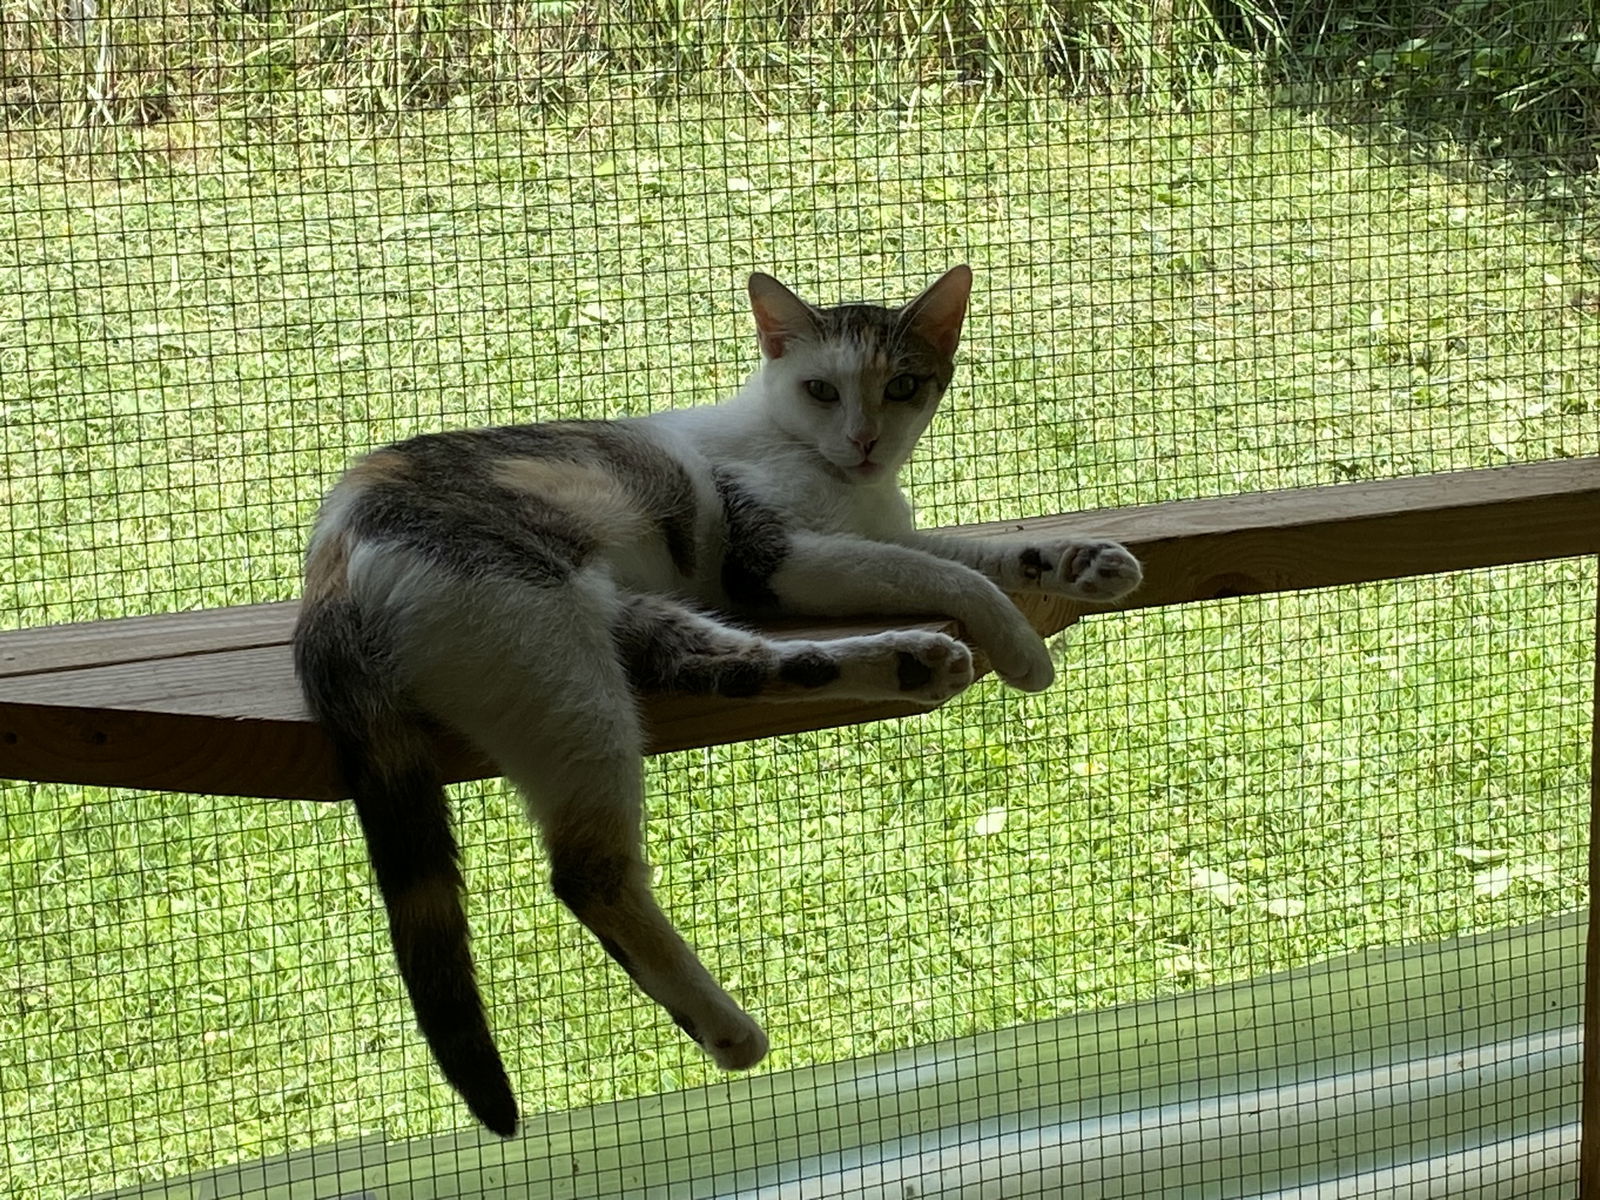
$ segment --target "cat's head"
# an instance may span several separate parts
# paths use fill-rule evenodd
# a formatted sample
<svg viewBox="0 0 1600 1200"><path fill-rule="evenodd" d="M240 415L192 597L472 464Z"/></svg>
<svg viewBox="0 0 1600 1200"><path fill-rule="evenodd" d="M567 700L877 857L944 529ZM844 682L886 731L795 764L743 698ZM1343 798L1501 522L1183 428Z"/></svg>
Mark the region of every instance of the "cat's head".
<svg viewBox="0 0 1600 1200"><path fill-rule="evenodd" d="M765 274L753 274L748 286L764 361L759 382L770 417L784 431L811 446L846 479L860 484L892 478L910 455L953 376L953 362L973 278L969 267L954 267L901 309L854 303L821 309L808 305L777 280Z"/></svg>

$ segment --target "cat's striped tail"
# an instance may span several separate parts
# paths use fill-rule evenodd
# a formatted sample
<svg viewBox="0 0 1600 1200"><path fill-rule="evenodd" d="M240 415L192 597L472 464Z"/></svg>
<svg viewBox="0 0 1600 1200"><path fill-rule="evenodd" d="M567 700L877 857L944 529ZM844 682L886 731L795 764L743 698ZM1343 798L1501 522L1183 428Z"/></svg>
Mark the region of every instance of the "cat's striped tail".
<svg viewBox="0 0 1600 1200"><path fill-rule="evenodd" d="M308 598L294 636L296 670L311 712L329 732L359 816L370 858L387 911L394 952L420 1028L442 1072L483 1126L504 1137L513 1135L518 1119L516 1101L488 1026L476 981L461 893L463 883L445 795L425 728L389 682L385 640L364 626L362 615L348 595Z"/></svg>

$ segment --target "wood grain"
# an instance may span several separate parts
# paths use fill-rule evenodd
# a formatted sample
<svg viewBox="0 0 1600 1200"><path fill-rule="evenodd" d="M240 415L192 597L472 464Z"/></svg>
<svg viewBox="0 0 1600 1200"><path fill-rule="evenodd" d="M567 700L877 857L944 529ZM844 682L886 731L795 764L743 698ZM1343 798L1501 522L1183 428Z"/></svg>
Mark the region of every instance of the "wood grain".
<svg viewBox="0 0 1600 1200"><path fill-rule="evenodd" d="M333 799L342 794L326 737L304 716L287 647L297 605L284 603L0 633L0 778L270 797ZM1121 607L1140 607L1370 581L1600 552L1600 457L1399 480L1173 503L948 530L957 533L1019 533L1043 539L1088 531L1123 540L1146 564L1146 585ZM920 709L857 702L765 703L670 695L645 702L652 752L685 749L902 716ZM774 625L778 636L841 636L882 628L911 626L956 631L946 619L881 620ZM1095 606L1033 594L1017 600L1036 628L1047 635L1061 630ZM490 769L456 741L440 737L440 753L451 779L482 778Z"/></svg>
<svg viewBox="0 0 1600 1200"><path fill-rule="evenodd" d="M244 796L334 800L345 796L326 734L305 713L286 644L160 658L143 657L102 666L50 671L0 680L0 778ZM920 706L850 701L764 703L682 695L648 696L642 705L652 754L906 716L927 710ZM479 779L496 772L457 738L441 733L436 743L447 780ZM881 626L854 621L822 626L787 624L773 629L774 636L847 636ZM952 621L905 619L895 626L959 633Z"/></svg>
<svg viewBox="0 0 1600 1200"><path fill-rule="evenodd" d="M1579 1196L1589 1200L1600 1197L1600 570L1597 574L1594 634L1594 680L1591 700L1592 712L1590 800L1591 804L1588 851L1588 903L1583 1002L1583 1055L1581 1089L1581 1136L1579 1156Z"/></svg>
<svg viewBox="0 0 1600 1200"><path fill-rule="evenodd" d="M300 607L293 601L40 627L0 633L0 679L109 664L168 658L261 646L287 645Z"/></svg>

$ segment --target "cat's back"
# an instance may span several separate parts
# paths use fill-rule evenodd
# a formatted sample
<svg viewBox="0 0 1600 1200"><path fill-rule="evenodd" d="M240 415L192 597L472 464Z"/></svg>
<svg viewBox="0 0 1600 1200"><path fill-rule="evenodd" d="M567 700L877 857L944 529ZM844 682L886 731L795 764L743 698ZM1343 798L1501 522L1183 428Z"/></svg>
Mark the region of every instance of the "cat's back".
<svg viewBox="0 0 1600 1200"><path fill-rule="evenodd" d="M716 493L708 478L645 421L624 419L556 422L426 434L375 451L351 466L324 503L312 542L312 558L331 541L340 543L346 561L359 549L367 556L405 556L468 578L509 578L539 583L558 582L586 564L603 558L622 585L648 590L699 592L708 566L702 545L715 522Z"/></svg>

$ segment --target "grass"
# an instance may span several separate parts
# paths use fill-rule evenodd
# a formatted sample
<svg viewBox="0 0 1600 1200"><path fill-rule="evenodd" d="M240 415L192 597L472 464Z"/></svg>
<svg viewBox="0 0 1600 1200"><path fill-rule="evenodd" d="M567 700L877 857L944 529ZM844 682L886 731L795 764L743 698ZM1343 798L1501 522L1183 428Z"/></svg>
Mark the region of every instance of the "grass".
<svg viewBox="0 0 1600 1200"><path fill-rule="evenodd" d="M753 360L738 284L760 266L820 297L907 295L953 259L973 261L980 280L960 377L911 480L928 520L944 522L1596 453L1600 273L1576 236L1470 185L1380 158L1303 117L1220 91L1188 113L1138 117L1064 100L964 102L955 86L892 112L613 99L534 116L459 107L415 116L384 136L330 116L271 136L231 119L127 133L117 154L60 158L12 134L0 229L0 527L9 547L0 605L19 624L288 597L315 498L354 452L415 430L530 416L616 414L711 400L737 385ZM1581 904L1593 571L1569 563L1090 620L1057 643L1065 680L1052 694L1024 698L987 686L918 721L673 756L653 763L651 847L666 902L719 973L769 1026L777 1068L949 1037L1309 962L1335 953L1510 924ZM0 883L16 933L0 949L5 1196L53 1198L380 1130L401 1138L459 1127L462 1115L428 1066L397 990L350 815L341 807L7 785ZM548 897L542 864L499 788L461 789L475 928L495 1021L529 1107L578 1104L702 1082L709 1072Z"/></svg>
<svg viewBox="0 0 1600 1200"><path fill-rule="evenodd" d="M912 0L861 5L827 0L762 4L736 0L460 0L434 4L243 1L223 8L180 0L115 0L54 5L21 0L0 28L0 127L55 129L70 145L103 146L131 128L223 118L278 122L351 118L378 129L443 104L518 105L554 111L588 102L593 79L659 99L712 88L782 108L799 96L828 109L895 107L952 83L983 96L1110 96L1134 103L1186 103L1224 81L1271 80L1302 99L1384 131L1409 154L1471 147L1477 165L1571 210L1592 201L1600 79L1593 13L1585 0L1377 0L1341 0L1333 5L1251 0L1169 0L1159 5L1110 0Z"/></svg>
<svg viewBox="0 0 1600 1200"><path fill-rule="evenodd" d="M176 0L125 0L57 12L29 0L0 29L0 122L52 125L85 133L226 114L283 116L332 109L375 120L455 102L560 108L586 93L585 81L599 75L612 86L625 76L645 94L660 97L711 84L770 101L793 89L836 99L851 91L884 102L923 85L956 79L981 89L1019 96L1054 86L1134 97L1181 96L1243 62L1205 0L1178 0L1154 7L1117 0L924 0L860 5L824 0L774 5L735 0L461 0L439 5L337 4L314 0L217 8ZM1232 4L1239 30L1260 26L1249 4Z"/></svg>
<svg viewBox="0 0 1600 1200"><path fill-rule="evenodd" d="M1558 204L1592 198L1595 167L1600 163L1595 118L1600 105L1600 67L1593 7L1575 0L1522 0L1505 4L1484 4L1469 0L1343 0L1335 6L1303 6L1287 11L1269 53L1275 75L1320 94L1321 101L1400 130L1415 153L1446 145L1456 157L1469 146L1482 167L1530 186Z"/></svg>

